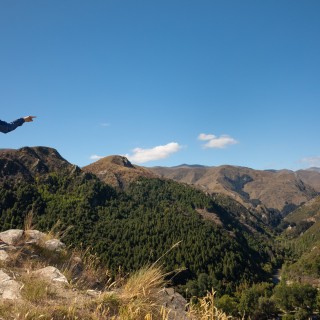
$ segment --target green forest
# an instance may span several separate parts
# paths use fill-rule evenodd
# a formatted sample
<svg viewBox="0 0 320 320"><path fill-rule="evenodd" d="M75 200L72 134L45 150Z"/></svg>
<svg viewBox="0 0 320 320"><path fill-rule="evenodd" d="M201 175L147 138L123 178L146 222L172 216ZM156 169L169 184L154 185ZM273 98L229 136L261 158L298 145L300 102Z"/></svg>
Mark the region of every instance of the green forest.
<svg viewBox="0 0 320 320"><path fill-rule="evenodd" d="M282 312L284 319L304 319L320 310L320 295L313 286L297 281L289 286L284 276L278 284L273 278L273 274L284 263L292 263L297 260L297 253L287 244L289 240L272 230L257 217L239 204L225 196L206 194L190 186L167 180L142 178L131 184L127 190L119 191L103 183L93 175L76 170L71 173L62 172L40 175L32 181L2 181L0 192L0 229L23 228L25 217L32 211L34 228L48 232L59 220L62 230L72 227L62 240L71 247L91 248L115 277L119 271L128 273L159 260L165 271L171 273L168 277L177 290L189 299L195 296L202 296L213 287L216 292L217 306L234 317L242 317L254 319L271 319ZM205 218L198 212L206 212ZM211 214L216 219L209 219Z"/></svg>

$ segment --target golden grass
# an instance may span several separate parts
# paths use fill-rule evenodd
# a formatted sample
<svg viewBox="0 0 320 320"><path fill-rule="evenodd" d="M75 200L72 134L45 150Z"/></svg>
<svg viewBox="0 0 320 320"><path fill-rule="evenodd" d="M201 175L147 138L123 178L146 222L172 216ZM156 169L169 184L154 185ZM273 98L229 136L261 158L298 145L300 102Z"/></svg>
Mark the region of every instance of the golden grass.
<svg viewBox="0 0 320 320"><path fill-rule="evenodd" d="M161 305L158 304L159 296L161 290L166 283L165 276L160 267L154 265L148 266L141 269L131 275L125 284L121 289L120 294L120 299L124 302L119 310L120 319L137 320L149 318L150 319L164 319L164 315L165 313Z"/></svg>
<svg viewBox="0 0 320 320"><path fill-rule="evenodd" d="M212 292L208 292L206 296L202 298L198 298L196 302L195 303L191 303L189 304L189 308L188 315L190 319L195 320L223 320L232 319L232 317L228 316L223 312L222 311L217 309L215 305L215 301L214 297L215 293L213 289Z"/></svg>
<svg viewBox="0 0 320 320"><path fill-rule="evenodd" d="M21 291L22 297L26 300L31 302L38 303L45 301L47 301L56 297L56 292L54 288L49 282L44 280L44 279L33 276L30 274L24 274L21 280L23 284Z"/></svg>
<svg viewBox="0 0 320 320"><path fill-rule="evenodd" d="M29 211L25 217L24 220L24 231L32 230L33 228L33 211Z"/></svg>

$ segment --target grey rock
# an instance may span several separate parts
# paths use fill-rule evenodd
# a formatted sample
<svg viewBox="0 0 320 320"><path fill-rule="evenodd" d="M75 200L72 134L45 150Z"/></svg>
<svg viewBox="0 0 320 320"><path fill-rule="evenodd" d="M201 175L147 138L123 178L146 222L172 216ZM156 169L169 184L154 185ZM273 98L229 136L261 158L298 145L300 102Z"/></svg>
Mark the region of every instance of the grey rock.
<svg viewBox="0 0 320 320"><path fill-rule="evenodd" d="M13 300L21 299L20 288L20 287L19 283L11 278L11 277L1 270L0 271L0 295L2 299Z"/></svg>
<svg viewBox="0 0 320 320"><path fill-rule="evenodd" d="M49 266L35 271L32 273L50 281L58 283L67 284L68 284L68 281L66 277L56 268L52 266Z"/></svg>
<svg viewBox="0 0 320 320"><path fill-rule="evenodd" d="M39 244L40 242L45 240L46 236L46 234L37 230L28 230L24 232L26 237L27 243L34 243Z"/></svg>
<svg viewBox="0 0 320 320"><path fill-rule="evenodd" d="M11 229L0 233L0 239L6 243L10 245L14 245L18 243L22 238L23 234L23 230L17 229Z"/></svg>
<svg viewBox="0 0 320 320"><path fill-rule="evenodd" d="M186 312L187 301L182 297L179 293L175 292L173 288L165 288L160 292L160 296L159 299L162 305L170 311L168 318L170 320L185 320L189 319Z"/></svg>
<svg viewBox="0 0 320 320"><path fill-rule="evenodd" d="M48 240L44 243L44 247L50 251L60 251L64 249L65 249L66 245L59 240L57 239L50 239L52 240Z"/></svg>

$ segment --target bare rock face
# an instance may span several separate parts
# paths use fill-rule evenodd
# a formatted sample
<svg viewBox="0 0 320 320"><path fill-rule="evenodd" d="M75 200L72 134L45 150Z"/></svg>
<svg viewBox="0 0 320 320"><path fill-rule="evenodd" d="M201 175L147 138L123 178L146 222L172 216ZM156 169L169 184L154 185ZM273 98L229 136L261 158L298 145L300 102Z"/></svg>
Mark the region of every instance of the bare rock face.
<svg viewBox="0 0 320 320"><path fill-rule="evenodd" d="M16 244L22 239L23 235L23 230L16 229L12 229L0 233L0 239L6 243L10 245L14 245Z"/></svg>
<svg viewBox="0 0 320 320"><path fill-rule="evenodd" d="M11 277L1 270L0 271L0 295L1 299L12 300L14 300L21 299L20 288L20 287L19 283L11 278Z"/></svg>
<svg viewBox="0 0 320 320"><path fill-rule="evenodd" d="M68 281L66 277L56 268L52 266L50 266L34 271L34 274L44 278L45 279L50 281L53 282L64 284L68 284Z"/></svg>

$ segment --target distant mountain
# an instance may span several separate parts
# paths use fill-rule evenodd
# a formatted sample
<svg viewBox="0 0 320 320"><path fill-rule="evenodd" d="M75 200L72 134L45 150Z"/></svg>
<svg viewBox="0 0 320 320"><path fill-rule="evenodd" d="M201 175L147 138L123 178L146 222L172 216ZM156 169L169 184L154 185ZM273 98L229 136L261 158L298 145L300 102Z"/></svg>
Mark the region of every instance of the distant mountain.
<svg viewBox="0 0 320 320"><path fill-rule="evenodd" d="M188 167L191 168L203 168L208 167L203 165L197 164L191 164L193 165L187 164L180 164L182 165L174 166L174 168Z"/></svg>
<svg viewBox="0 0 320 320"><path fill-rule="evenodd" d="M320 168L311 168L309 169L296 171L297 176L305 183L309 185L314 188L317 192L320 192Z"/></svg>
<svg viewBox="0 0 320 320"><path fill-rule="evenodd" d="M153 172L145 168L134 165L125 157L121 156L113 155L111 156L105 157L89 165L82 168L83 171L92 173L96 175L100 179L104 182L112 186L117 188L124 189L131 183L140 177L153 178L157 177Z"/></svg>
<svg viewBox="0 0 320 320"><path fill-rule="evenodd" d="M320 173L320 168L318 167L312 167L310 168L305 170L310 171L315 171Z"/></svg>
<svg viewBox="0 0 320 320"><path fill-rule="evenodd" d="M296 173L290 170L266 171L256 170L244 167L232 166L224 166L215 167L191 167L187 166L181 167L154 167L149 169L161 177L175 180L175 181L192 184L210 193L222 193L230 196L241 203L248 208L254 209L257 212L267 221L274 219L278 219L314 197L320 192L320 173L308 171Z"/></svg>

